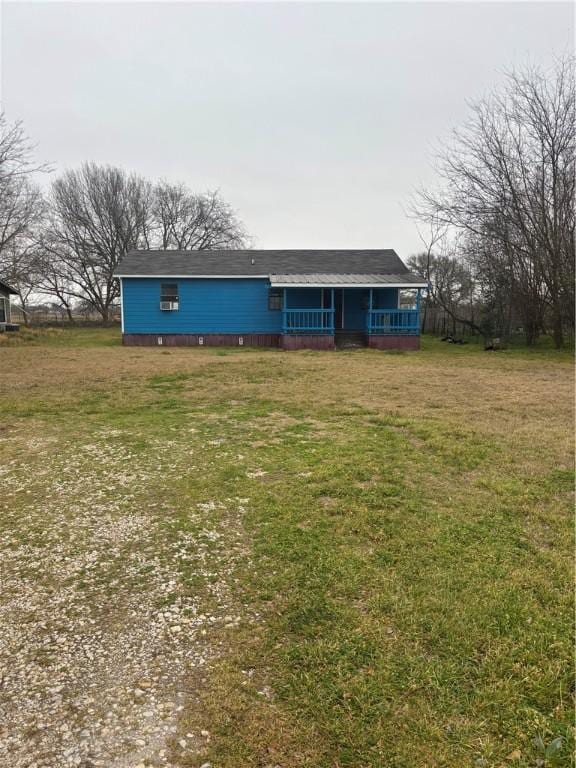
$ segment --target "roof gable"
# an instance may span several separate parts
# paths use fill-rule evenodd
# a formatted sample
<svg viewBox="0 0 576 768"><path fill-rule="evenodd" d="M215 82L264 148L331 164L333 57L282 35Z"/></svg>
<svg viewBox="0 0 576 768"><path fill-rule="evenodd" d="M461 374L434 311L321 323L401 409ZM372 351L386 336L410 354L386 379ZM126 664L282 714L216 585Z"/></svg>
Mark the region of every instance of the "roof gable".
<svg viewBox="0 0 576 768"><path fill-rule="evenodd" d="M328 274L337 275L351 274L408 275L409 271L393 249L377 250L229 250L199 251L165 250L131 251L121 261L115 272L116 276L136 276L149 277L156 276L177 277L211 276L228 277L240 276L299 275Z"/></svg>

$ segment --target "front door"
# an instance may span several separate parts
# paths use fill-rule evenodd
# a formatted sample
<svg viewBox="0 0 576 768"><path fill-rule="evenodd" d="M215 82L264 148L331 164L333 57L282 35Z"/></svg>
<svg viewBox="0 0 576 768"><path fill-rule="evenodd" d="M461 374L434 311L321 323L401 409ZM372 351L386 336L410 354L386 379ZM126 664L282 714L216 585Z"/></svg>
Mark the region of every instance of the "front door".
<svg viewBox="0 0 576 768"><path fill-rule="evenodd" d="M349 288L345 290L344 300L343 327L346 331L357 332L364 332L366 327L366 314L368 306L368 294L365 288Z"/></svg>
<svg viewBox="0 0 576 768"><path fill-rule="evenodd" d="M5 323L7 318L6 305L6 301L7 301L4 297L0 297L0 323Z"/></svg>

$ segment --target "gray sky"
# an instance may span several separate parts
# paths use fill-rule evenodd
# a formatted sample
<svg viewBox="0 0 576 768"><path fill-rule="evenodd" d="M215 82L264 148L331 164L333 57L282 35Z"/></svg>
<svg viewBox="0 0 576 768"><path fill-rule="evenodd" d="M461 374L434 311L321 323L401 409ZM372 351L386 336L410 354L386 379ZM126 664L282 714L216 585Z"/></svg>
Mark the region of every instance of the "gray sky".
<svg viewBox="0 0 576 768"><path fill-rule="evenodd" d="M402 212L414 187L435 180L430 164L433 145L466 117L466 99L480 96L501 80L505 69L528 61L549 66L555 55L572 51L574 35L574 7L567 3L263 3L2 3L1 103L10 119L22 119L41 159L53 162L57 172L86 160L116 164L151 177L185 181L197 191L218 187L242 217L259 247L393 247L405 258L420 247L415 226Z"/></svg>

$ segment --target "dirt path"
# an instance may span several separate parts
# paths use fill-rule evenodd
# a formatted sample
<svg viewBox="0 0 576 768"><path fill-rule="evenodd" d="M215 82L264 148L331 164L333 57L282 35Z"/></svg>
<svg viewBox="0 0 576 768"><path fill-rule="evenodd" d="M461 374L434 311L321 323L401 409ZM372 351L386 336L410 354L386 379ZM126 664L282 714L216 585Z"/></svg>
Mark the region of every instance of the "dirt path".
<svg viewBox="0 0 576 768"><path fill-rule="evenodd" d="M170 766L197 756L199 765L210 736L206 730L183 735L177 728L183 701L195 697L189 679L201 685L205 670L218 652L218 637L242 618L229 586L242 543L243 500L232 499L225 505L208 500L191 503L185 530L172 523L172 510L161 492L190 466L190 451L180 444L169 450L152 440L140 452L127 447L121 430L99 430L82 443L45 432L39 437L30 426L2 433L4 463L0 466L1 550L0 619L0 766L7 768L55 768L61 766L128 768L146 765ZM199 585L196 592L182 581L186 573Z"/></svg>

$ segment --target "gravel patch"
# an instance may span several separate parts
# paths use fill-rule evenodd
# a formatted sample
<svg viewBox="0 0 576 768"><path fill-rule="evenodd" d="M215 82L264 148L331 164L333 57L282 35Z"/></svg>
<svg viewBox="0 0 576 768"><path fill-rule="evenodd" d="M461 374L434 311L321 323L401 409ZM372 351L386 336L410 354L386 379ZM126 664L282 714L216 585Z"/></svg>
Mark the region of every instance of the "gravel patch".
<svg viewBox="0 0 576 768"><path fill-rule="evenodd" d="M181 758L201 755L210 737L207 731L182 735L178 731L179 714L194 695L189 680L201 680L219 651L214 638L223 628L231 629L247 618L233 595L234 573L239 558L246 558L241 530L245 499L191 503L187 518L194 530L170 527L172 511L158 492L158 480L167 485L191 468L190 449L166 451L166 443L150 442L142 452L132 451L122 443L122 430L97 431L86 443L61 445L54 436L22 435L18 429L9 436L9 457L0 467L1 553L0 616L0 765L12 768L51 768L70 766L120 768L178 765ZM192 574L200 586L196 592L184 583L182 573Z"/></svg>

